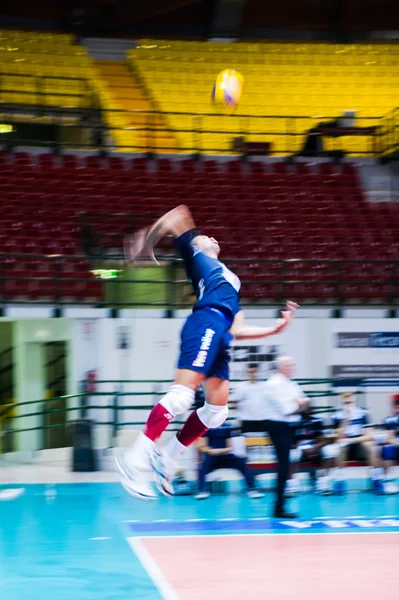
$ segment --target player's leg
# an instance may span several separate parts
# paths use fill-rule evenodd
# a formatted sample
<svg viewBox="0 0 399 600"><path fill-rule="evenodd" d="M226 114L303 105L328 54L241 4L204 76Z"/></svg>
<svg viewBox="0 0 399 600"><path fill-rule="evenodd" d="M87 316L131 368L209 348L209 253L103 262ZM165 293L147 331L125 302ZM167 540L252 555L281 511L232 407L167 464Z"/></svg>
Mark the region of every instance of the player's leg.
<svg viewBox="0 0 399 600"><path fill-rule="evenodd" d="M394 478L390 476L389 472L389 468L393 466L399 457L399 449L396 445L385 444L381 449L381 457L384 467L383 493L388 494L398 493L398 487L396 482Z"/></svg>
<svg viewBox="0 0 399 600"><path fill-rule="evenodd" d="M204 381L203 385L204 387L206 400L203 406L192 413L176 436L173 437L163 450L156 449L152 456L152 465L155 471L157 484L158 488L164 495L169 496L173 495L173 486L172 482L180 459L188 447L205 434L208 429L219 427L226 420L228 413L227 405L229 392L229 381L213 377Z"/></svg>
<svg viewBox="0 0 399 600"><path fill-rule="evenodd" d="M210 335L212 343L216 328L213 325L214 316L209 312L201 316L197 310L186 321L181 332L181 344L178 368L174 382L168 392L152 410L148 418L144 429L139 435L132 446L127 452L116 457L116 465L121 475L124 487L131 493L141 498L147 495L149 500L156 497L151 485L151 480L153 476L150 455L156 450L156 442L172 420L178 415L185 413L193 404L196 390L206 375L202 363L207 364L212 358L212 353L207 351L203 355L202 346L207 344ZM138 485L140 489L137 494L135 491Z"/></svg>
<svg viewBox="0 0 399 600"><path fill-rule="evenodd" d="M290 425L285 422L272 421L266 421L267 431L274 445L278 462L277 487L277 495L274 514L275 516L279 516L285 513L284 505L285 503L285 490L286 484L289 474L289 463L290 451L292 444L292 430Z"/></svg>
<svg viewBox="0 0 399 600"><path fill-rule="evenodd" d="M336 488L338 458L340 454L340 446L336 443L329 443L321 448L321 464L325 474L319 478L319 493L327 495L336 491L340 494L340 490Z"/></svg>
<svg viewBox="0 0 399 600"><path fill-rule="evenodd" d="M229 355L227 351L228 344L225 335L225 325L219 316L215 316L207 310L204 316L198 311L195 318L197 326L202 332L200 342L205 339L206 351L201 350L202 343L198 346L198 338L194 340L185 332L181 339L185 341L185 352L180 355L179 366L183 367L190 365L207 377L203 382L206 400L203 406L190 415L180 431L174 436L163 450L156 449L152 456L152 465L156 474L157 487L164 495L171 496L173 492L173 478L177 468L179 460L187 448L203 435L208 429L219 427L226 420L228 413L227 407L229 392Z"/></svg>
<svg viewBox="0 0 399 600"><path fill-rule="evenodd" d="M337 467L335 480L334 491L338 494L342 494L346 492L345 468L345 464L349 458L351 450L351 444L344 442L338 443L339 452L337 458Z"/></svg>
<svg viewBox="0 0 399 600"><path fill-rule="evenodd" d="M293 497L300 492L299 466L302 459L302 447L293 447L290 451L289 459L290 465L289 479L287 481L285 491L285 496L289 498Z"/></svg>
<svg viewBox="0 0 399 600"><path fill-rule="evenodd" d="M164 397L157 404L150 413L143 431L138 436L132 446L123 454L118 454L114 460L122 479L122 483L129 493L137 497L150 500L157 498L151 486L153 474L149 455L155 450L156 442L172 420L178 415L185 413L193 405L196 390L200 384L204 376L196 372L184 369L178 370L174 382Z"/></svg>
<svg viewBox="0 0 399 600"><path fill-rule="evenodd" d="M256 484L255 477L251 469L248 467L246 458L234 455L235 454L229 454L224 457L225 468L229 468L238 470L241 473L245 480L247 488L247 493L248 497L252 499L257 499L263 497L265 495L256 488Z"/></svg>
<svg viewBox="0 0 399 600"><path fill-rule="evenodd" d="M202 461L199 471L198 487L198 491L195 498L200 500L205 499L209 497L209 493L206 489L206 476L210 473L216 468L217 464L216 457L212 456L208 454L205 454Z"/></svg>
<svg viewBox="0 0 399 600"><path fill-rule="evenodd" d="M376 493L383 493L383 469L378 466L378 462L376 459L376 453L374 449L374 441L365 441L359 442L353 445L353 460L365 462L370 469L372 488Z"/></svg>
<svg viewBox="0 0 399 600"><path fill-rule="evenodd" d="M384 472L381 461L381 450L379 445L374 438L367 442L363 442L359 447L359 457L363 459L371 468L372 489L377 493L384 493Z"/></svg>

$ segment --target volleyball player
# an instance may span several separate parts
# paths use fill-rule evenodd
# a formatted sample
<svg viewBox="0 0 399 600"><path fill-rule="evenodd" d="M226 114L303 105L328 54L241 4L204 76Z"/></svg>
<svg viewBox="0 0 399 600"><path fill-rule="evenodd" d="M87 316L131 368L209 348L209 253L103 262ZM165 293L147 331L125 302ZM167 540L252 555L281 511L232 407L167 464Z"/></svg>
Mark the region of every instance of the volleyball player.
<svg viewBox="0 0 399 600"><path fill-rule="evenodd" d="M237 276L218 260L220 249L216 239L199 234L188 207L182 205L168 212L156 222L148 232L139 232L130 251L130 258L134 259L146 251L156 263L153 250L162 235L172 234L175 238L187 275L193 286L197 299L192 312L182 328L180 352L175 379L167 393L151 411L144 429L139 435L132 447L123 454L116 457L116 465L121 476L121 482L128 492L138 498L149 500L157 498L151 484L154 470L158 490L168 497L174 493L172 483L179 459L187 448L211 428L219 427L226 419L228 414L229 376L229 359L228 348L232 339L257 339L280 333L291 321L298 304L287 302L286 308L273 327L263 327L247 325L239 305L240 282ZM205 387L206 403L190 415L183 426L162 451L156 447L156 442L172 420L178 415L186 412L193 405L195 392L201 383Z"/></svg>
<svg viewBox="0 0 399 600"><path fill-rule="evenodd" d="M374 449L377 454L378 465L383 464L378 469L381 477L379 481L374 483L374 492L387 494L398 493L399 489L395 479L390 475L389 470L390 466L395 465L399 460L399 394L392 395L392 414L384 419L384 426L386 430L384 433L376 434L375 438L377 438L378 444Z"/></svg>

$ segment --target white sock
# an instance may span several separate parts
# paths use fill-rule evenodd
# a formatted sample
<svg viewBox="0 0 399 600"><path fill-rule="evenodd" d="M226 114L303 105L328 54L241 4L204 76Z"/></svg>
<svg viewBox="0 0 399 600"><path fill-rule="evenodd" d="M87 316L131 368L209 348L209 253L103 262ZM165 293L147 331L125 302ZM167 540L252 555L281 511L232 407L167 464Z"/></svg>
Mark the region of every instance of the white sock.
<svg viewBox="0 0 399 600"><path fill-rule="evenodd" d="M163 455L167 461L173 463L171 464L176 464L184 453L187 448L182 444L178 440L176 434L169 442L163 450Z"/></svg>
<svg viewBox="0 0 399 600"><path fill-rule="evenodd" d="M343 468L335 468L330 471L332 478L338 481L342 481L344 478Z"/></svg>
<svg viewBox="0 0 399 600"><path fill-rule="evenodd" d="M151 451L155 448L156 444L141 431L132 446L126 451L126 457L130 463L141 468L151 468L149 455Z"/></svg>
<svg viewBox="0 0 399 600"><path fill-rule="evenodd" d="M372 468L371 473L372 479L377 480L382 479L383 477L383 469L381 468Z"/></svg>

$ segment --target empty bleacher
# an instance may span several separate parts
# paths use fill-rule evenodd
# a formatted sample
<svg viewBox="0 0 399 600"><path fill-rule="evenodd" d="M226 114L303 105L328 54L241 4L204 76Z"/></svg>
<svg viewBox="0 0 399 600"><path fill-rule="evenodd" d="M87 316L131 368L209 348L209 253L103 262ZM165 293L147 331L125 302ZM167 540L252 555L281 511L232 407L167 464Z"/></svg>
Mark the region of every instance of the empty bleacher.
<svg viewBox="0 0 399 600"><path fill-rule="evenodd" d="M281 296L280 279L287 281L286 293L299 300L311 299L322 302L338 296L342 300L370 301L391 298L397 293L395 267L399 246L399 216L397 204L392 202L368 203L364 198L356 168L351 162L336 166L331 163L310 164L301 162L295 164L251 162L246 164L233 160L226 163L210 160L198 163L191 160L175 161L163 159L153 162L140 158L134 159L63 156L58 159L47 153L39 156L23 153L0 155L0 192L2 199L0 218L0 252L75 256L81 252L80 212L128 213L144 215L135 226L148 225L155 217L183 201L189 205L200 228L220 241L223 259L250 258L250 263L231 262L243 282L243 298L247 300L274 300ZM108 243L115 247L115 237L121 243L122 236L129 231L129 219L122 215L111 220L103 217L92 221L100 235L114 234ZM19 271L47 276L44 262L26 256L26 260L8 258L1 274L11 277ZM10 281L3 282L6 298L20 296L22 287L28 296L45 295L45 283L34 286ZM92 285L76 282L67 289L73 297L97 297L101 292L96 281ZM68 277L82 278L89 275L87 262L77 259L68 265ZM391 261L379 265L374 260ZM304 264L303 259L317 262Z"/></svg>
<svg viewBox="0 0 399 600"><path fill-rule="evenodd" d="M182 148L200 148L208 152L231 150L233 136L245 135L250 141L268 141L272 143L274 153L281 154L289 147L291 152L299 151L303 145L306 131L319 122L338 117L345 110L358 110L358 125L368 127L378 124L373 118L380 117L397 105L396 90L399 79L398 45L388 44L363 44L343 45L324 43L227 43L141 40L136 49L128 52L131 63L160 109L167 112L184 113L167 116L171 127L175 130ZM235 117L220 115L220 109L213 110L210 103L211 90L217 73L226 68L237 68L245 77L243 98ZM347 137L340 140L340 147L351 153L367 151L368 139ZM195 139L190 131L199 127L205 132ZM326 140L326 149L335 149L335 140ZM203 115L195 123L188 113ZM246 114L253 119L238 118Z"/></svg>
<svg viewBox="0 0 399 600"><path fill-rule="evenodd" d="M0 30L0 103L5 104L13 104L26 105L39 104L49 106L75 108L89 106L92 72L90 60L87 55L85 48L76 44L72 35L63 34L38 33Z"/></svg>

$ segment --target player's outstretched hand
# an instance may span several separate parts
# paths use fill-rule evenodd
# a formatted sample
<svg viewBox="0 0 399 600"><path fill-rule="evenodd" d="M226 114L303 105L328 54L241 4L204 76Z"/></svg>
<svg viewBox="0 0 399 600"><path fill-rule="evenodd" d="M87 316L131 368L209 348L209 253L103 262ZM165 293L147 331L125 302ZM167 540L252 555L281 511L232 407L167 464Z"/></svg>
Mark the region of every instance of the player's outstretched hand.
<svg viewBox="0 0 399 600"><path fill-rule="evenodd" d="M176 237L178 237L188 230L193 229L195 225L188 207L184 205L179 205L165 214L159 219L154 224L146 234L143 242L141 235L142 231L138 232L140 237L138 243L139 245L142 244L141 253L150 257L151 260L158 265L159 264L154 255L154 249L159 241L164 235L171 234Z"/></svg>
<svg viewBox="0 0 399 600"><path fill-rule="evenodd" d="M274 332L275 334L280 333L285 330L285 329L291 322L294 316L295 312L299 306L298 304L292 301L286 301L286 310L281 312L281 318L277 319L275 328Z"/></svg>
<svg viewBox="0 0 399 600"><path fill-rule="evenodd" d="M140 256L143 252L148 231L146 228L144 228L131 235L125 237L124 242L124 252L126 260L129 264L135 263Z"/></svg>

